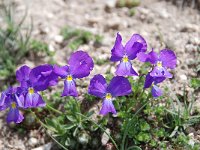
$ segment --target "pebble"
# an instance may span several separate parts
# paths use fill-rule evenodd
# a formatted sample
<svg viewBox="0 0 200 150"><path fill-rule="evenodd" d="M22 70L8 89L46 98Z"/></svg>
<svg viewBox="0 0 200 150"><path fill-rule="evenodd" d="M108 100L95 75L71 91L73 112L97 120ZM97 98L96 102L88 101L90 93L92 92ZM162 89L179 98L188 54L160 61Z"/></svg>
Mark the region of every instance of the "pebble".
<svg viewBox="0 0 200 150"><path fill-rule="evenodd" d="M54 44L50 44L48 45L49 51L54 52L55 50L54 46L52 45Z"/></svg>
<svg viewBox="0 0 200 150"><path fill-rule="evenodd" d="M106 145L108 142L109 141L109 136L107 134L109 134L110 135L110 129L107 128L103 134L101 140L102 145ZM106 134L106 133L108 133ZM105 133L106 132L106 133Z"/></svg>
<svg viewBox="0 0 200 150"><path fill-rule="evenodd" d="M187 44L185 47L186 52L192 53L190 52L193 52L195 50L195 46L192 44Z"/></svg>
<svg viewBox="0 0 200 150"><path fill-rule="evenodd" d="M190 38L188 42L189 43L194 44L192 45L197 45L198 46L199 45L200 47L200 38L196 37L192 37L194 38Z"/></svg>
<svg viewBox="0 0 200 150"><path fill-rule="evenodd" d="M121 22L120 24L120 19L115 19L108 21L106 27L105 26L105 31L109 30L107 29L119 30L120 26Z"/></svg>
<svg viewBox="0 0 200 150"><path fill-rule="evenodd" d="M191 137L193 135L194 138L194 133L196 132L194 128L193 127L189 127L187 128L186 129L186 133L190 135Z"/></svg>
<svg viewBox="0 0 200 150"><path fill-rule="evenodd" d="M187 76L185 74L181 74L183 75L180 75L180 80L185 81L187 81Z"/></svg>
<svg viewBox="0 0 200 150"><path fill-rule="evenodd" d="M114 8L116 5L117 0L107 0L106 3L106 7L107 9Z"/></svg>
<svg viewBox="0 0 200 150"><path fill-rule="evenodd" d="M3 149L4 145L3 147L3 141L0 140L0 149Z"/></svg>
<svg viewBox="0 0 200 150"><path fill-rule="evenodd" d="M37 139L33 137L31 137L28 141L29 145L33 147L38 144L38 139Z"/></svg>
<svg viewBox="0 0 200 150"><path fill-rule="evenodd" d="M64 39L64 37L60 35L56 35L54 38L55 42L58 43L62 43Z"/></svg>
<svg viewBox="0 0 200 150"><path fill-rule="evenodd" d="M182 27L181 32L198 32L200 30L200 26L199 26L195 24L186 24Z"/></svg>
<svg viewBox="0 0 200 150"><path fill-rule="evenodd" d="M48 143L39 147L32 149L33 150L51 150L52 146L52 145L51 141L50 143Z"/></svg>
<svg viewBox="0 0 200 150"><path fill-rule="evenodd" d="M159 11L160 18L161 17L164 19L166 19L170 17L170 16L166 9L162 9L162 11Z"/></svg>
<svg viewBox="0 0 200 150"><path fill-rule="evenodd" d="M196 101L194 104L194 108L196 112L197 111L199 114L200 112L200 101Z"/></svg>

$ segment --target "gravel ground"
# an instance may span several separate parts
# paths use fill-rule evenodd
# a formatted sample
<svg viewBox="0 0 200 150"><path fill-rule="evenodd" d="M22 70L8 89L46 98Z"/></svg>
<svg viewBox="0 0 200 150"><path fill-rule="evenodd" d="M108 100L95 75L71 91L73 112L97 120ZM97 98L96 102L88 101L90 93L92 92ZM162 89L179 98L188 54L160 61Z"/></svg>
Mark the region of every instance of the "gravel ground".
<svg viewBox="0 0 200 150"><path fill-rule="evenodd" d="M109 59L110 55L110 51L114 43L115 39L116 33L120 32L123 38L124 43L131 37L133 33L139 33L145 38L148 44L148 51L153 48L157 51L163 48L168 47L174 50L177 55L178 61L178 66L173 72L174 78L165 82L170 89L181 95L183 90L183 86L186 85L186 89L190 94L192 90L188 85L190 79L197 76L194 69L191 65L193 61L198 59L198 47L200 47L200 15L198 10L190 8L181 9L169 2L154 0L143 0L140 6L136 8L134 16L129 16L129 8L115 8L115 0L73 0L75 1L65 0L15 0L16 8L16 18L21 18L27 9L28 11L28 16L26 21L26 25L30 24L31 17L34 25L33 36L48 43L50 50L57 52L54 57L58 64L65 64L66 60L71 52L71 50L62 46L63 38L60 34L60 29L67 25L87 30L93 33L103 35L103 43L101 47L95 47L92 42L87 45L83 45L79 48L88 52L94 58L105 59ZM46 143L42 135L36 130L32 130L23 135L19 131L15 131L7 126L5 122L5 116L1 111L0 116L0 150L20 149L21 150L42 146ZM96 65L90 77L98 73L105 73L109 68L109 63L101 66ZM35 62L34 64L28 60L24 63L34 66L47 61L46 58L41 62ZM200 93L196 98L196 106L200 106ZM139 66L137 60L134 60L134 66L137 70ZM114 72L114 67L111 67L111 72Z"/></svg>

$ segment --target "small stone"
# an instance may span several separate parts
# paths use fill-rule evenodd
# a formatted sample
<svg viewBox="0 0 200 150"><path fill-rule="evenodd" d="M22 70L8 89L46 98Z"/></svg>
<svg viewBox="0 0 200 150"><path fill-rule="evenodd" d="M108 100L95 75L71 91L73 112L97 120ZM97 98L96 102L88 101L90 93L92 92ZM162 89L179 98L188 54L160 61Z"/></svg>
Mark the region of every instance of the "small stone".
<svg viewBox="0 0 200 150"><path fill-rule="evenodd" d="M50 32L50 28L48 27L43 27L45 28L41 27L40 29L40 33L43 34L48 34Z"/></svg>
<svg viewBox="0 0 200 150"><path fill-rule="evenodd" d="M186 24L186 25L182 27L181 32L198 32L200 30L200 26L199 26L195 24Z"/></svg>
<svg viewBox="0 0 200 150"><path fill-rule="evenodd" d="M113 65L110 70L111 74L115 74L116 69Z"/></svg>
<svg viewBox="0 0 200 150"><path fill-rule="evenodd" d="M97 24L103 20L103 18L101 17L96 17L98 16L94 17L88 17L87 20L89 25L92 26L96 25Z"/></svg>
<svg viewBox="0 0 200 150"><path fill-rule="evenodd" d="M121 21L120 17L116 16L111 17L113 18L107 20L106 25L104 29L106 31L111 30L109 29L115 30L119 30L120 26L121 28L121 24L120 19Z"/></svg>
<svg viewBox="0 0 200 150"><path fill-rule="evenodd" d="M185 47L186 52L189 52L190 53L195 51L195 47L191 44L187 44Z"/></svg>
<svg viewBox="0 0 200 150"><path fill-rule="evenodd" d="M38 144L38 139L37 139L33 137L31 138L30 138L28 142L30 146L34 147L34 146Z"/></svg>
<svg viewBox="0 0 200 150"><path fill-rule="evenodd" d="M199 113L200 113L200 101L196 101L194 104L194 110Z"/></svg>
<svg viewBox="0 0 200 150"><path fill-rule="evenodd" d="M169 18L170 15L169 14L166 10L167 9L162 9L162 11L159 11L160 18L161 17L165 19Z"/></svg>
<svg viewBox="0 0 200 150"><path fill-rule="evenodd" d="M108 142L109 141L109 136L107 134L109 134L110 135L110 129L108 127L103 134L101 140L102 145L106 145ZM106 133L108 133L106 134ZM106 133L105 133L106 132Z"/></svg>
<svg viewBox="0 0 200 150"><path fill-rule="evenodd" d="M200 45L200 38L196 37L192 37L194 38L190 38L188 42L189 43L193 44L194 45L198 45L196 46Z"/></svg>
<svg viewBox="0 0 200 150"><path fill-rule="evenodd" d="M62 43L64 39L64 37L60 35L56 35L54 39L56 43Z"/></svg>
<svg viewBox="0 0 200 150"><path fill-rule="evenodd" d="M52 146L52 145L51 141L50 143L48 143L42 146L32 149L33 150L51 150Z"/></svg>
<svg viewBox="0 0 200 150"><path fill-rule="evenodd" d="M181 74L183 75L180 75L180 80L185 81L187 81L187 76L185 74Z"/></svg>
<svg viewBox="0 0 200 150"><path fill-rule="evenodd" d="M54 52L55 50L54 46L51 44L48 45L49 51Z"/></svg>
<svg viewBox="0 0 200 150"><path fill-rule="evenodd" d="M191 138L188 142L188 144L192 147L194 147L195 141L192 139Z"/></svg>
<svg viewBox="0 0 200 150"><path fill-rule="evenodd" d="M194 128L193 127L190 127L186 128L186 133L192 136L192 133L194 138L194 135L195 131L196 132Z"/></svg>
<svg viewBox="0 0 200 150"><path fill-rule="evenodd" d="M168 38L165 42L167 48L171 49L175 49L176 46L175 45L174 40L169 39Z"/></svg>
<svg viewBox="0 0 200 150"><path fill-rule="evenodd" d="M109 8L114 8L116 4L117 0L107 0L106 3L106 7Z"/></svg>

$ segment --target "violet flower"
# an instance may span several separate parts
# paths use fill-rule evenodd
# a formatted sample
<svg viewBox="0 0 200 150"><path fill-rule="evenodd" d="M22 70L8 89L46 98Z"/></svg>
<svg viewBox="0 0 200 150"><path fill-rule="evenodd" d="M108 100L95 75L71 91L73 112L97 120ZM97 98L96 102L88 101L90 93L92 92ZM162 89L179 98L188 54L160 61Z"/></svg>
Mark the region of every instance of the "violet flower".
<svg viewBox="0 0 200 150"><path fill-rule="evenodd" d="M120 76L113 77L108 86L105 79L102 75L96 75L91 79L90 84L88 89L88 93L90 94L101 98L104 99L103 102L102 107L100 111L100 114L105 115L110 112L114 114L116 114L117 113L114 106L112 102L115 97L127 95L131 93L132 92L131 85L128 80L124 77Z"/></svg>
<svg viewBox="0 0 200 150"><path fill-rule="evenodd" d="M137 56L140 61L145 62L149 62L154 65L154 66L150 74L153 77L159 77L172 78L173 75L167 70L168 68L173 69L175 68L177 63L177 59L175 54L172 50L164 49L160 51L160 54L157 53L152 50L152 51L147 54L146 54L143 52L138 53L138 55Z"/></svg>
<svg viewBox="0 0 200 150"><path fill-rule="evenodd" d="M26 65L21 67L16 73L17 80L21 83L22 93L24 95L24 99L22 96L21 99L20 99L25 108L42 107L43 107L46 105L42 97L39 93L39 91L43 91L47 89L50 86L57 84L57 75L53 72L53 68L51 65L45 64L47 65L41 65L34 68L32 70L27 66Z"/></svg>
<svg viewBox="0 0 200 150"><path fill-rule="evenodd" d="M20 102L19 97L20 94L18 92L18 88L13 88L11 87L7 89L8 90L2 92L0 100L0 111L4 110L8 108L9 108L9 111L6 119L8 123L13 122L18 123L22 122L22 121L24 118L22 114L19 110L19 107L22 107L18 105L18 102Z"/></svg>
<svg viewBox="0 0 200 150"><path fill-rule="evenodd" d="M89 75L91 70L92 70L94 66L92 58L85 52L81 51L75 51L71 56L68 63L70 64L62 67L59 67L55 65L54 68L54 72L63 79L64 79L64 88L63 92L61 96L74 96L74 97L78 96L78 92L77 92L75 80L78 78L82 78L87 76Z"/></svg>
<svg viewBox="0 0 200 150"><path fill-rule="evenodd" d="M144 88L148 88L152 86L151 91L152 95L154 98L158 97L162 95L162 91L157 85L157 84L162 82L167 78L163 77L152 77L149 72L146 76L144 87Z"/></svg>
<svg viewBox="0 0 200 150"><path fill-rule="evenodd" d="M142 36L138 34L133 34L133 35L129 41L128 41L124 47L122 44L122 38L120 34L118 32L117 35L116 40L114 46L111 51L112 52L112 56L111 56L110 60L116 62L116 61L120 61L120 64L117 66L116 75L121 76L138 76L138 74L133 68L130 60L132 60L136 58L138 53L141 52L145 52L147 48L147 46L146 42Z"/></svg>

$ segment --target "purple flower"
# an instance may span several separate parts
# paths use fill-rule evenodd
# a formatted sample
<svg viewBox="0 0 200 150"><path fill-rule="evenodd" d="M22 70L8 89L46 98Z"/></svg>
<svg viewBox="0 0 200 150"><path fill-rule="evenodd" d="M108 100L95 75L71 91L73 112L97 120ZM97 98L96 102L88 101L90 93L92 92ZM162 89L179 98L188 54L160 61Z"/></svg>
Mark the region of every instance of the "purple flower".
<svg viewBox="0 0 200 150"><path fill-rule="evenodd" d="M89 75L91 70L92 70L94 66L92 58L85 52L81 51L76 51L78 52L73 53L70 58L69 61L69 65L63 66L64 67L59 67L55 65L54 68L54 72L63 79L65 79L64 82L64 89L62 95L63 96L74 96L74 97L78 96L78 91L77 93L75 79L77 78L81 78L85 77Z"/></svg>
<svg viewBox="0 0 200 150"><path fill-rule="evenodd" d="M18 102L19 101L20 101L18 96L20 95L18 90L18 88L13 88L11 87L9 88L5 91L2 92L0 100L0 111L4 110L8 108L9 108L9 113L8 111L7 119L6 119L8 123L13 122L18 123L22 122L22 121L24 118L22 114L19 110L20 105L19 107Z"/></svg>
<svg viewBox="0 0 200 150"><path fill-rule="evenodd" d="M102 107L100 111L100 114L105 115L110 112L114 114L116 114L117 113L114 106L112 102L114 97L122 96L130 94L132 91L131 86L128 80L128 79L125 78L121 76L117 76L112 78L109 85L107 85L105 78L101 75L96 75L91 79L90 84L88 89L88 93L90 94L101 98L104 99L103 102Z"/></svg>
<svg viewBox="0 0 200 150"><path fill-rule="evenodd" d="M144 87L144 88L148 88L152 86L151 92L153 97L156 97L154 98L161 96L162 94L162 90L158 88L160 87L157 86L157 84L162 82L167 78L163 77L152 77L149 72L146 76Z"/></svg>
<svg viewBox="0 0 200 150"><path fill-rule="evenodd" d="M154 65L154 67L150 74L153 77L159 77L172 78L172 74L166 70L169 69L167 68L173 69L175 68L177 63L177 59L175 54L172 50L164 49L160 51L160 54L158 54L152 50L152 51L147 54L146 54L143 52L138 53L138 55L137 56L140 61L145 62L149 62Z"/></svg>
<svg viewBox="0 0 200 150"><path fill-rule="evenodd" d="M138 74L133 68L130 60L132 60L136 58L138 53L141 52L145 52L147 48L147 46L146 42L143 37L138 34L133 34L133 35L130 40L126 43L125 48L122 44L122 38L120 34L118 32L117 35L116 40L114 46L111 51L112 52L112 56L111 56L110 60L116 62L116 61L120 61L120 64L117 66L116 75L121 76L138 76Z"/></svg>
<svg viewBox="0 0 200 150"><path fill-rule="evenodd" d="M25 97L20 97L21 103L22 101L21 105L25 108L39 107L43 107L45 106L45 102L44 101L39 93L39 91L41 91L45 90L50 86L57 84L57 75L53 72L53 68L51 65L45 64L47 65L41 65L32 69L32 70L27 66L22 66L16 73L17 80L21 83L22 92L21 92L24 96Z"/></svg>

